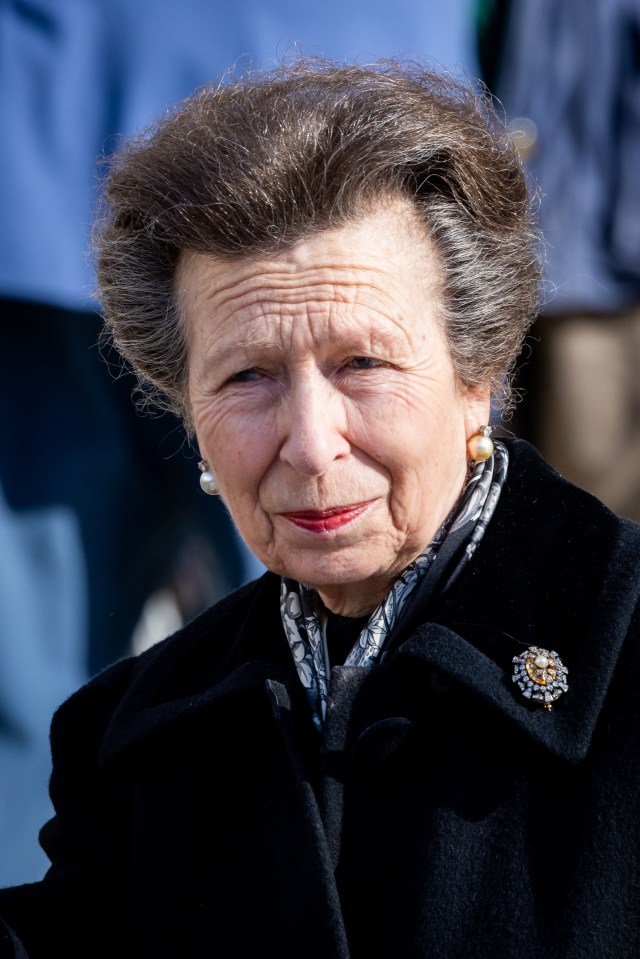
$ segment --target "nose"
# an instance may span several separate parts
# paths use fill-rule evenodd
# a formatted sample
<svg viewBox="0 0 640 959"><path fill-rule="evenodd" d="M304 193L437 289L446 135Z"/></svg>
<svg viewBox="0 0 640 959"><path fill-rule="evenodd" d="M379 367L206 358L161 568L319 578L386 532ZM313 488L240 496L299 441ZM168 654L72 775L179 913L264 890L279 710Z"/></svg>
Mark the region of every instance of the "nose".
<svg viewBox="0 0 640 959"><path fill-rule="evenodd" d="M299 378L293 385L282 411L284 439L280 451L280 458L298 472L306 476L319 476L326 472L334 461L349 454L350 445L346 435L346 414L342 398L318 370Z"/></svg>

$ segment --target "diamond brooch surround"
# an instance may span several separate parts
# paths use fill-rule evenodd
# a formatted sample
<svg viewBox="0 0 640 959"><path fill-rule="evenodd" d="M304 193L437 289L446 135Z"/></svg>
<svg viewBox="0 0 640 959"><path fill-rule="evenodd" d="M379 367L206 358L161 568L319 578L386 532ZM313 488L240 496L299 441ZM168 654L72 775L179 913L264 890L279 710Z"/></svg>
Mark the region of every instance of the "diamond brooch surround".
<svg viewBox="0 0 640 959"><path fill-rule="evenodd" d="M553 704L568 688L567 677L568 671L555 651L532 646L518 656L513 657L514 669L512 680L517 684L524 697L532 701L542 704L547 710L551 710Z"/></svg>

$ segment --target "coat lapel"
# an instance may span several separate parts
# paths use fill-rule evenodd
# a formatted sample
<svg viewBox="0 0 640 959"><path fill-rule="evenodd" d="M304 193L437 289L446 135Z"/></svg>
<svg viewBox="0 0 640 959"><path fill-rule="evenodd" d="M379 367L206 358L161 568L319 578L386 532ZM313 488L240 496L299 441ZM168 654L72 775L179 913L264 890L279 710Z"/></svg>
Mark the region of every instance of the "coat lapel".
<svg viewBox="0 0 640 959"><path fill-rule="evenodd" d="M423 669L425 696L437 676L468 693L467 702L472 717L475 703L483 705L518 732L558 758L577 764L584 759L590 747L622 647L640 601L640 583L637 576L640 546L637 526L617 518L590 496L562 481L526 443L509 443L511 461L508 484L476 558L450 592L426 603L419 590L395 634L393 651L386 660L404 675ZM532 645L557 651L569 670L569 691L548 711L526 700L513 682L513 658Z"/></svg>
<svg viewBox="0 0 640 959"><path fill-rule="evenodd" d="M170 730L194 721L204 712L218 711L230 730L237 711L272 714L278 725L282 722L281 712L274 710L269 683L277 683L288 690L295 689L298 680L280 622L278 599L279 578L267 573L259 582L244 592L248 595L248 610L240 617L232 617L232 628L227 623L225 603L212 609L159 647L139 657L131 684L115 712L105 736L101 757L102 763L108 764Z"/></svg>

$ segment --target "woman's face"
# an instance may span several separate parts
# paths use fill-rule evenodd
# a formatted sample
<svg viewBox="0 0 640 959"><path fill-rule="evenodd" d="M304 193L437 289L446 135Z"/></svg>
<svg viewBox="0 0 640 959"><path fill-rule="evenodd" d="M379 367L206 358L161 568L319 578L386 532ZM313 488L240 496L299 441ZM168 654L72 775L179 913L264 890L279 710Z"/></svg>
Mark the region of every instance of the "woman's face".
<svg viewBox="0 0 640 959"><path fill-rule="evenodd" d="M373 610L395 577L429 542L459 496L466 476L466 441L489 416L488 390L464 391L457 382L445 337L438 322L439 272L436 256L404 205L382 209L355 223L316 235L280 255L220 260L190 253L181 264L179 286L189 350L189 399L201 454L210 463L229 510L248 545L268 568L316 588L329 608L349 616Z"/></svg>

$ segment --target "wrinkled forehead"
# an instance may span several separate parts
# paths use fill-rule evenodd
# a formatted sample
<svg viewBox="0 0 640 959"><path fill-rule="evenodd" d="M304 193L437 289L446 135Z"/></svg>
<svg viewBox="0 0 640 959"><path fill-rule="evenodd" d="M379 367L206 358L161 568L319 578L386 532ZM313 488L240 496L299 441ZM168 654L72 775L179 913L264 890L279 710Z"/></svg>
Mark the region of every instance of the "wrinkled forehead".
<svg viewBox="0 0 640 959"><path fill-rule="evenodd" d="M238 311L252 307L257 303L278 303L294 312L303 302L332 300L374 307L382 301L406 300L408 284L417 297L425 293L431 300L440 294L442 280L439 260L422 224L407 203L379 208L367 215L333 229L321 231L303 239L284 250L224 258L189 252L183 254L178 267L176 287L181 310L185 321L205 305L209 309Z"/></svg>
<svg viewBox="0 0 640 959"><path fill-rule="evenodd" d="M333 230L320 232L275 255L257 255L224 259L189 253L181 264L180 291L182 318L187 341L190 378L213 384L245 367L273 368L279 364L330 363L349 355L362 355L403 368L412 368L426 357L450 353L440 320L440 281L438 261L423 234L416 232L406 218L383 210L368 217Z"/></svg>

